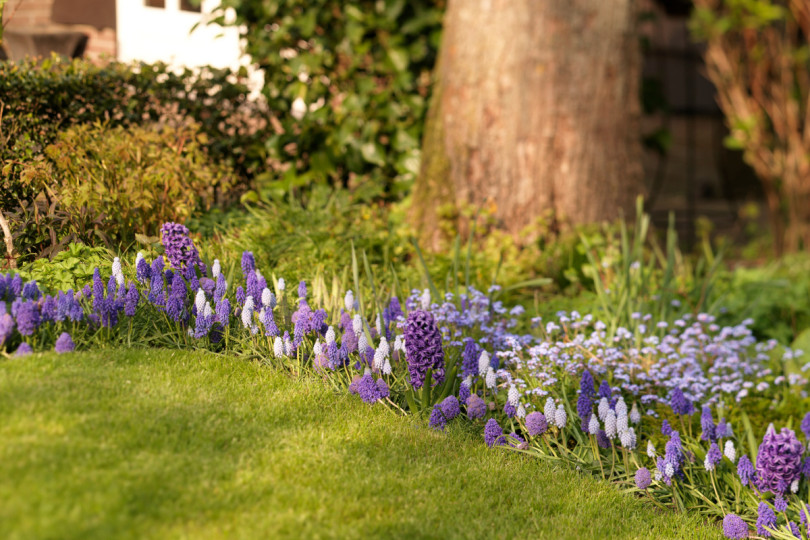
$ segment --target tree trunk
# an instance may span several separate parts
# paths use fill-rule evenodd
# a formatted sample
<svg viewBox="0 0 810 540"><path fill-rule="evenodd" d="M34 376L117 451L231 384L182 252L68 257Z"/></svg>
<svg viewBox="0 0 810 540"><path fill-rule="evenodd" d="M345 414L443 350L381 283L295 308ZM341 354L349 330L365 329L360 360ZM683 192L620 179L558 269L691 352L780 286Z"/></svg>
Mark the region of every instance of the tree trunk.
<svg viewBox="0 0 810 540"><path fill-rule="evenodd" d="M643 191L639 120L640 49L636 31L634 0L448 0L433 97L425 129L420 176L415 184L412 220L427 244L437 247L441 239L440 218L456 219L461 208L490 206L503 228L516 235L550 209L555 220L573 223L596 222L616 218L622 209L629 212L636 196Z"/></svg>

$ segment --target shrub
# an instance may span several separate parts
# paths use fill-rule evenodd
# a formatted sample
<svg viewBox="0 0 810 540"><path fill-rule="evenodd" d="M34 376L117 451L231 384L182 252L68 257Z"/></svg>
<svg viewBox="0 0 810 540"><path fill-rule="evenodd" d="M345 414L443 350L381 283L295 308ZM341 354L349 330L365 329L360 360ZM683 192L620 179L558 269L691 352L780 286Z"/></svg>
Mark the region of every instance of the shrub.
<svg viewBox="0 0 810 540"><path fill-rule="evenodd" d="M266 169L267 157L264 147L265 132L270 120L266 107L260 102L251 102L243 74L209 67L175 73L165 65L111 63L104 66L97 66L82 60L65 60L55 56L40 62L0 63L0 161L3 173L0 182L0 211L13 212L29 205L38 193L19 182L21 169L55 140L61 131L73 125L105 121L110 127L138 125L148 123L174 123L183 118L192 118L207 137L201 144L214 159L234 167L241 181L237 188L245 189L256 172Z"/></svg>
<svg viewBox="0 0 810 540"><path fill-rule="evenodd" d="M224 0L216 23L225 24L225 8L235 8L235 21L247 43L247 52L265 72L264 94L272 110L277 112L281 129L268 140L268 149L286 167L273 187L280 193L316 182L349 185L350 181L368 179L381 186L391 196L398 194L416 174L419 162L419 147L432 70L438 47L444 1L437 0L377 2L372 0L314 0L303 5L299 0Z"/></svg>
<svg viewBox="0 0 810 540"><path fill-rule="evenodd" d="M99 124L70 127L44 150L44 155L22 166L20 177L22 186L38 194L29 211L17 215L27 232L34 233L34 244L27 246L52 254L68 242L75 241L91 242L94 237L101 238L108 247L125 246L135 241L136 235L156 236L163 221L182 221L198 210L207 210L222 199L233 182L233 173L222 166L213 164L202 148L207 139L194 124L175 127L137 126L129 128Z"/></svg>

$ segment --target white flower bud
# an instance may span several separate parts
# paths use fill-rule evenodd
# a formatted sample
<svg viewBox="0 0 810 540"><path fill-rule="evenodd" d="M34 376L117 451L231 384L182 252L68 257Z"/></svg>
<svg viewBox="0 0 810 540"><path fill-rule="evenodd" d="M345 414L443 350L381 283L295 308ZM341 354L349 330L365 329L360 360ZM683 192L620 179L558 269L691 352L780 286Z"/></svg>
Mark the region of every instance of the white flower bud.
<svg viewBox="0 0 810 540"><path fill-rule="evenodd" d="M494 389L496 386L496 375L494 369L490 366L486 374L485 379L485 383L487 388Z"/></svg>
<svg viewBox="0 0 810 540"><path fill-rule="evenodd" d="M604 422L605 419L610 408L609 402L607 398L602 397L598 405L598 410L597 408L599 420Z"/></svg>
<svg viewBox="0 0 810 540"><path fill-rule="evenodd" d="M567 415L564 408L562 404L560 404L555 411L554 420L555 423L559 429L564 429L566 425L567 421Z"/></svg>
<svg viewBox="0 0 810 540"><path fill-rule="evenodd" d="M519 403L520 392L518 390L515 385L511 385L509 389L508 394L507 400L513 407L517 407Z"/></svg>
<svg viewBox="0 0 810 540"><path fill-rule="evenodd" d="M596 417L598 416L591 414L588 426L588 431L590 435L597 435L600 427L599 421Z"/></svg>
<svg viewBox="0 0 810 540"><path fill-rule="evenodd" d="M219 276L221 273L221 265L219 260L215 259L213 263L211 268L213 279L216 280Z"/></svg>
<svg viewBox="0 0 810 540"><path fill-rule="evenodd" d="M490 367L490 358L489 354L486 350L482 350L482 351L479 357L478 366L479 372L479 376L486 376L487 371Z"/></svg>
<svg viewBox="0 0 810 540"><path fill-rule="evenodd" d="M344 307L346 312L351 312L354 307L355 300L354 299L353 292L350 290L348 290L345 295L344 300Z"/></svg>
<svg viewBox="0 0 810 540"><path fill-rule="evenodd" d="M656 457L656 450L651 440L648 441L647 450L647 454L651 459L655 459Z"/></svg>
<svg viewBox="0 0 810 540"><path fill-rule="evenodd" d="M641 415L637 405L638 404L634 402L630 412L629 417L630 421L634 424L639 424L641 420Z"/></svg>
<svg viewBox="0 0 810 540"><path fill-rule="evenodd" d="M431 303L431 295L429 289L425 289L421 295L420 300L421 306L423 310L429 310Z"/></svg>
<svg viewBox="0 0 810 540"><path fill-rule="evenodd" d="M205 292L200 287L196 293L195 300L195 306L198 314L202 314L205 306L206 300Z"/></svg>
<svg viewBox="0 0 810 540"><path fill-rule="evenodd" d="M724 454L733 464L736 460L736 450L732 440L726 440L724 447Z"/></svg>
<svg viewBox="0 0 810 540"><path fill-rule="evenodd" d="M284 357L284 345L281 337L276 336L274 342L274 356L278 359Z"/></svg>

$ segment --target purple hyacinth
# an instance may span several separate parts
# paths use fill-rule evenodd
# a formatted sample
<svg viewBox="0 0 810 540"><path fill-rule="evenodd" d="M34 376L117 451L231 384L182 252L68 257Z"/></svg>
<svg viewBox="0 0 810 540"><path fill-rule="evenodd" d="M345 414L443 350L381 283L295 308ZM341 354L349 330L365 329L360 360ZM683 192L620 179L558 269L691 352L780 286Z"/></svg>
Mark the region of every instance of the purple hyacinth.
<svg viewBox="0 0 810 540"><path fill-rule="evenodd" d="M242 273L245 278L247 277L249 273L253 272L256 268L255 264L255 260L252 252L246 251L242 253L241 264Z"/></svg>
<svg viewBox="0 0 810 540"><path fill-rule="evenodd" d="M530 436L534 436L541 435L547 431L548 427L548 423L544 414L540 412L535 411L530 413L526 417L526 429Z"/></svg>
<svg viewBox="0 0 810 540"><path fill-rule="evenodd" d="M737 472L740 479L743 485L745 486L749 485L749 482L754 479L755 475L754 467L752 463L747 455L744 455L739 458L737 466Z"/></svg>
<svg viewBox="0 0 810 540"><path fill-rule="evenodd" d="M775 498L774 503L774 507L777 512L785 512L788 507L788 503L781 494Z"/></svg>
<svg viewBox="0 0 810 540"><path fill-rule="evenodd" d="M466 403L467 416L472 420L476 419L480 419L485 416L487 409L486 403L477 394L472 394L467 398Z"/></svg>
<svg viewBox="0 0 810 540"><path fill-rule="evenodd" d="M33 351L32 347L26 342L22 342L15 351L14 355L18 357L25 356L32 353Z"/></svg>
<svg viewBox="0 0 810 540"><path fill-rule="evenodd" d="M238 306L243 306L245 303L247 296L243 287L242 286L238 286L236 290L236 294L235 295Z"/></svg>
<svg viewBox="0 0 810 540"><path fill-rule="evenodd" d="M429 426L434 429L439 430L444 430L447 420L444 415L439 404L435 404L431 412L429 420Z"/></svg>
<svg viewBox="0 0 810 540"><path fill-rule="evenodd" d="M63 332L56 341L54 350L58 353L62 354L63 353L71 352L75 350L75 345L71 337L67 332Z"/></svg>
<svg viewBox="0 0 810 540"><path fill-rule="evenodd" d="M713 470L722 460L723 454L716 442L712 442L709 451L707 452L706 459L706 470Z"/></svg>
<svg viewBox="0 0 810 540"><path fill-rule="evenodd" d="M478 374L478 358L480 355L480 349L475 340L469 336L464 339L464 349L462 355L461 376L465 378L470 375L474 376Z"/></svg>
<svg viewBox="0 0 810 540"><path fill-rule="evenodd" d="M674 430L673 429L668 421L669 420L664 419L662 423L661 431L663 435L668 436L670 436Z"/></svg>
<svg viewBox="0 0 810 540"><path fill-rule="evenodd" d="M484 433L485 442L488 447L496 446L502 444L503 444L503 433L502 429L498 423L493 417L486 422Z"/></svg>
<svg viewBox="0 0 810 540"><path fill-rule="evenodd" d="M717 425L715 429L715 435L716 439L731 437L732 433L730 428L727 423L725 418L723 417Z"/></svg>
<svg viewBox="0 0 810 540"><path fill-rule="evenodd" d="M245 292L246 296L250 296L253 297L255 302L259 301L261 297L262 289L260 286L258 278L255 271L251 271L247 276L246 281Z"/></svg>
<svg viewBox="0 0 810 540"><path fill-rule="evenodd" d="M306 282L302 280L302 281L299 282L298 290L298 294L299 300L306 300L307 296L307 291Z"/></svg>
<svg viewBox="0 0 810 540"><path fill-rule="evenodd" d="M807 479L810 478L810 457L808 457L804 459L802 467L802 474L806 480Z"/></svg>
<svg viewBox="0 0 810 540"><path fill-rule="evenodd" d="M609 401L611 400L611 396L612 392L611 388L607 380L603 380L599 387L598 392L598 396L601 400L601 398L605 398Z"/></svg>
<svg viewBox="0 0 810 540"><path fill-rule="evenodd" d="M4 344L6 340L10 337L13 332L15 324L11 314L7 313L2 313L0 316L0 347Z"/></svg>
<svg viewBox="0 0 810 540"><path fill-rule="evenodd" d="M166 305L166 312L173 321L178 322L187 320L188 314L186 310L185 303L187 296L186 284L180 274L176 274L173 278L171 285L170 293Z"/></svg>
<svg viewBox="0 0 810 540"><path fill-rule="evenodd" d="M694 407L691 401L687 398L685 396L683 392L680 388L675 388L672 393L671 398L671 407L674 413L680 415L690 415L694 413Z"/></svg>
<svg viewBox="0 0 810 540"><path fill-rule="evenodd" d="M647 489L651 484L651 476L650 471L646 467L642 467L637 470L635 474L635 483L637 488L641 490Z"/></svg>
<svg viewBox="0 0 810 540"><path fill-rule="evenodd" d="M17 297L21 295L23 287L23 282L22 277L18 274L14 274L14 276L11 280L9 287L13 297Z"/></svg>
<svg viewBox="0 0 810 540"><path fill-rule="evenodd" d="M467 399L470 395L470 387L468 384L462 383L460 386L458 399L460 403L466 403Z"/></svg>
<svg viewBox="0 0 810 540"><path fill-rule="evenodd" d="M460 414L460 407L458 399L452 395L445 398L440 404L441 410L443 414L447 420L451 420Z"/></svg>
<svg viewBox="0 0 810 540"><path fill-rule="evenodd" d="M727 514L723 520L723 533L726 538L737 540L742 540L748 538L748 526L742 518L734 514Z"/></svg>
<svg viewBox="0 0 810 540"><path fill-rule="evenodd" d="M702 407L701 418L701 425L702 431L701 436L701 440L706 441L716 441L715 426L710 408L707 404Z"/></svg>
<svg viewBox="0 0 810 540"><path fill-rule="evenodd" d="M389 302L388 310L388 314L391 321L396 321L399 317L404 316L398 298L394 295Z"/></svg>
<svg viewBox="0 0 810 540"><path fill-rule="evenodd" d="M771 536L771 533L764 527L775 528L776 524L776 517L773 511L766 502L760 502L758 509L758 516L756 524L757 530L757 534L767 538Z"/></svg>
<svg viewBox="0 0 810 540"><path fill-rule="evenodd" d="M509 418L514 418L517 412L516 407L511 404L511 403L507 401L504 405L503 411L505 415Z"/></svg>
<svg viewBox="0 0 810 540"><path fill-rule="evenodd" d="M57 310L57 304L56 300L53 296L47 295L41 303L41 323L49 322L53 322L56 320Z"/></svg>
<svg viewBox="0 0 810 540"><path fill-rule="evenodd" d="M41 294L36 281L31 281L24 284L22 291L22 295L23 299L30 300L36 300L40 298Z"/></svg>
<svg viewBox="0 0 810 540"><path fill-rule="evenodd" d="M125 315L130 318L134 316L140 299L139 294L136 287L134 283L130 283L129 289L127 291L125 299L124 310Z"/></svg>
<svg viewBox="0 0 810 540"><path fill-rule="evenodd" d="M33 335L40 323L40 315L38 307L35 301L27 301L20 303L16 313L16 323L17 329L21 335L28 336Z"/></svg>
<svg viewBox="0 0 810 540"><path fill-rule="evenodd" d="M215 309L216 313L216 322L220 324L223 328L229 326L231 306L228 298L222 298L216 305Z"/></svg>
<svg viewBox="0 0 810 540"><path fill-rule="evenodd" d="M757 485L761 491L771 491L775 493L783 492L801 474L803 446L797 439L793 430L783 428L778 434L771 423L759 448L756 461Z"/></svg>
<svg viewBox="0 0 810 540"><path fill-rule="evenodd" d="M139 282L144 283L151 279L152 273L151 268L149 264L144 258L140 258L137 263L136 268L136 278Z"/></svg>
<svg viewBox="0 0 810 540"><path fill-rule="evenodd" d="M161 242L164 247L166 256L172 266L176 269L187 272L189 278L196 267L202 274L206 274L206 267L200 258L197 250L189 236L189 229L182 225L171 222L166 222L161 228Z"/></svg>
<svg viewBox="0 0 810 540"><path fill-rule="evenodd" d="M596 440L599 447L605 449L610 449L612 446L612 441L607 435L606 431L604 429L600 429L596 436Z"/></svg>
<svg viewBox="0 0 810 540"><path fill-rule="evenodd" d="M384 399L390 396L390 390L385 380L380 378L375 381L377 383L379 399Z"/></svg>
<svg viewBox="0 0 810 540"><path fill-rule="evenodd" d="M435 384L441 384L444 380L445 373L441 334L431 313L423 310L416 310L409 313L404 334L407 360L411 385L417 389L423 387L428 370L432 370L432 378Z"/></svg>
<svg viewBox="0 0 810 540"><path fill-rule="evenodd" d="M266 308L264 311L264 318L262 322L265 326L265 336L275 337L279 335L279 330L276 324L272 309Z"/></svg>
<svg viewBox="0 0 810 540"><path fill-rule="evenodd" d="M379 386L371 374L367 373L360 378L355 387L356 392L365 403L374 403L383 398L380 386Z"/></svg>

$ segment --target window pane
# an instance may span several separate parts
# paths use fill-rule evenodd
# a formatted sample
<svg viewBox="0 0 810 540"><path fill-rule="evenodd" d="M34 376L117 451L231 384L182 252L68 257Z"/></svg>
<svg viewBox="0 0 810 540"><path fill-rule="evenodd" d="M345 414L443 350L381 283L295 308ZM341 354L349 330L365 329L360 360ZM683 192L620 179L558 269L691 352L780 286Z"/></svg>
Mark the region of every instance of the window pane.
<svg viewBox="0 0 810 540"><path fill-rule="evenodd" d="M180 0L180 9L184 11L201 12L200 0Z"/></svg>

